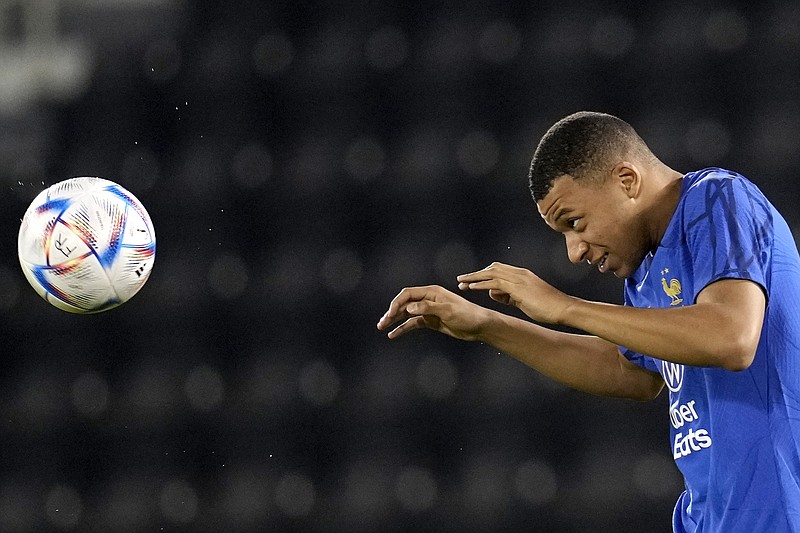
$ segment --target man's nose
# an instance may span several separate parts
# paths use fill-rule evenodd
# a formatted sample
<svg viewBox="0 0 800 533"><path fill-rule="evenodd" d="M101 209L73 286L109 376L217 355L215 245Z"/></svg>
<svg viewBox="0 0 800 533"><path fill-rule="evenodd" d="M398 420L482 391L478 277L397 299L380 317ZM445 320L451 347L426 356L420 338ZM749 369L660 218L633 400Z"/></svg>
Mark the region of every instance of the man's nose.
<svg viewBox="0 0 800 533"><path fill-rule="evenodd" d="M589 246L577 236L573 234L565 234L568 256L570 261L575 264L580 263L584 261L589 250Z"/></svg>

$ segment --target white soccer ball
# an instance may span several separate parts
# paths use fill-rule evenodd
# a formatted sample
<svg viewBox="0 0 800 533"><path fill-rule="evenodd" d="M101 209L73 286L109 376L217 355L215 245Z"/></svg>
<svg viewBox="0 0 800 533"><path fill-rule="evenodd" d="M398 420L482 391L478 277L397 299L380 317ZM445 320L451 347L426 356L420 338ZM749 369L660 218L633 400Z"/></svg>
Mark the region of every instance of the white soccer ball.
<svg viewBox="0 0 800 533"><path fill-rule="evenodd" d="M140 201L117 183L97 177L75 177L57 183L42 191L32 202L23 217L18 238L18 255L24 274L37 293L57 308L74 313L96 313L113 308L127 301L141 289L150 275L155 256L155 233L150 217Z"/></svg>

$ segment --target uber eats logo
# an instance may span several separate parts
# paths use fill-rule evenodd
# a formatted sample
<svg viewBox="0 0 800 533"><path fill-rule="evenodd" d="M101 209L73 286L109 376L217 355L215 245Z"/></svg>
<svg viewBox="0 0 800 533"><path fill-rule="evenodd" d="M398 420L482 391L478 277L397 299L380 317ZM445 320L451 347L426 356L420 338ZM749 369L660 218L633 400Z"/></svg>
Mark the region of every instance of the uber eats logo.
<svg viewBox="0 0 800 533"><path fill-rule="evenodd" d="M712 445L712 440L707 430L697 426L700 419L694 399L681 403L682 397L670 403L669 413L670 423L674 429L673 456L675 460L688 456L703 449L708 448ZM662 361L662 375L668 389L675 395L681 391L683 384L685 372L684 366L676 363Z"/></svg>

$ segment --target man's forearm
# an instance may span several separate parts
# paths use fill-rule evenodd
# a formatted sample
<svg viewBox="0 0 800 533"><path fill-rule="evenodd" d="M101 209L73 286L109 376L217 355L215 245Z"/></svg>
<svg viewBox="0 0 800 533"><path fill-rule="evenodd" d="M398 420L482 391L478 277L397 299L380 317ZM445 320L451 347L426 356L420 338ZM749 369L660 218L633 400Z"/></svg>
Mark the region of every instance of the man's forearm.
<svg viewBox="0 0 800 533"><path fill-rule="evenodd" d="M481 330L480 339L517 359L548 377L577 390L598 395L620 397L641 400L652 399L660 391L662 383L658 375L645 370L626 360L619 353L617 346L610 342L594 336L573 334L552 330L527 321L496 312L491 312L486 327Z"/></svg>

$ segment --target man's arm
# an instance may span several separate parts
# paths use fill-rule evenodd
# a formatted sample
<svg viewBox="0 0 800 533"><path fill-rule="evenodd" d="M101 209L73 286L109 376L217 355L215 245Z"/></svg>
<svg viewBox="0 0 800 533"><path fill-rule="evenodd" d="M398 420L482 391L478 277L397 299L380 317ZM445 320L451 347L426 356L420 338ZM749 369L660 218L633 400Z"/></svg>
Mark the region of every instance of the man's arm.
<svg viewBox="0 0 800 533"><path fill-rule="evenodd" d="M746 370L753 361L760 336L765 309L765 297L759 285L748 280L728 279L718 281L706 287L697 298L696 304L681 307L661 309L642 309L577 300L568 309L566 320L571 326L590 332L644 354L657 358L694 366L712 366L734 371Z"/></svg>
<svg viewBox="0 0 800 533"><path fill-rule="evenodd" d="M694 305L661 309L645 309L587 301L569 296L555 289L527 270L495 263L484 270L458 277L462 289L489 290L493 298L518 307L534 320L573 327L602 338L610 342L656 358L693 366L713 366L735 371L747 369L752 362L760 336L766 304L764 293L759 285L748 280L726 279L708 285L698 296Z"/></svg>
<svg viewBox="0 0 800 533"><path fill-rule="evenodd" d="M664 384L661 376L633 364L620 354L616 345L595 336L570 334L556 331L476 305L439 286L404 288L391 303L388 310L378 323L378 328L384 330L396 323L401 323L389 332L389 338L395 338L415 329L425 328L436 330L462 340L480 340L512 356L550 378L578 390L593 394L642 400L651 399L658 395Z"/></svg>
<svg viewBox="0 0 800 533"><path fill-rule="evenodd" d="M577 390L598 395L625 398L644 401L655 398L663 388L664 382L660 374L649 371L629 361L620 353L617 345L595 336L571 334L556 331L500 313L494 313L480 337L485 342L512 356L548 377Z"/></svg>

